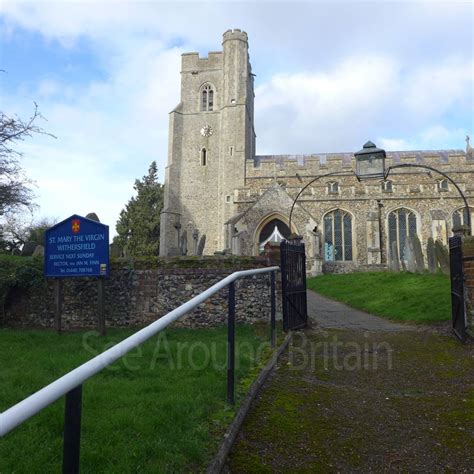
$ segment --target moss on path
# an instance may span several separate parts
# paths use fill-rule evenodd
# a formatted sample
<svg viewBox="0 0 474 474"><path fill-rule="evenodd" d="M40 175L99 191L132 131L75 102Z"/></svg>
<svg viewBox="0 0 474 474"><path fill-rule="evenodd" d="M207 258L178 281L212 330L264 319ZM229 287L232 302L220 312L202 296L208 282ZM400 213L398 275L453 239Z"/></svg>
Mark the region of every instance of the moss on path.
<svg viewBox="0 0 474 474"><path fill-rule="evenodd" d="M296 471L301 472L392 472L407 471L438 472L443 471L474 472L474 346L460 344L450 337L424 332L386 333L332 330L295 335L294 347L284 357L254 404L228 460L230 472Z"/></svg>

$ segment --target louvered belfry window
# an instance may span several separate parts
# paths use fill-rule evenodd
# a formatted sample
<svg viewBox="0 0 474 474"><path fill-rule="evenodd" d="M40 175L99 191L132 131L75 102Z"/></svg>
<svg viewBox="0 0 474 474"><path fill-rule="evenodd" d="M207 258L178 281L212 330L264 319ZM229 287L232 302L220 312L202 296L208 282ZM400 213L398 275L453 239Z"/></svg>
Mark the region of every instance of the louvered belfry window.
<svg viewBox="0 0 474 474"><path fill-rule="evenodd" d="M324 245L325 261L353 261L352 234L352 216L344 210L338 209L328 213L324 217Z"/></svg>
<svg viewBox="0 0 474 474"><path fill-rule="evenodd" d="M203 88L201 92L201 110L204 111L213 111L214 96L214 92L211 86L207 84Z"/></svg>

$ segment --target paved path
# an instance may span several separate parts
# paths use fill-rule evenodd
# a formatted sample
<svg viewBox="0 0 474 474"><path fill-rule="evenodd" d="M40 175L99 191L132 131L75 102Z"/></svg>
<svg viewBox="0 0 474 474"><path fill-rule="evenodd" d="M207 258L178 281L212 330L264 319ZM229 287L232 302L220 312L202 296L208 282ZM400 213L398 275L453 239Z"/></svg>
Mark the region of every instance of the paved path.
<svg viewBox="0 0 474 474"><path fill-rule="evenodd" d="M331 328L346 329L369 331L401 331L414 330L411 326L393 323L385 319L352 308L342 303L327 298L308 289L307 293L308 315L320 328L327 329Z"/></svg>

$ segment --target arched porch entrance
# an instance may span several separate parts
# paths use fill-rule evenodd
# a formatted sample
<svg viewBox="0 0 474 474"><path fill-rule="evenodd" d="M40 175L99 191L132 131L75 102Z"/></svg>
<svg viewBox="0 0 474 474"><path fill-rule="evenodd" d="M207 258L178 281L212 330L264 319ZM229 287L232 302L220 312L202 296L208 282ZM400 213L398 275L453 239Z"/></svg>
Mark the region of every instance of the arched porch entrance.
<svg viewBox="0 0 474 474"><path fill-rule="evenodd" d="M256 254L261 253L265 244L268 242L280 242L284 239L288 239L292 232L290 230L288 226L288 221L282 216L278 214L272 214L263 219L256 229L254 240L254 250Z"/></svg>

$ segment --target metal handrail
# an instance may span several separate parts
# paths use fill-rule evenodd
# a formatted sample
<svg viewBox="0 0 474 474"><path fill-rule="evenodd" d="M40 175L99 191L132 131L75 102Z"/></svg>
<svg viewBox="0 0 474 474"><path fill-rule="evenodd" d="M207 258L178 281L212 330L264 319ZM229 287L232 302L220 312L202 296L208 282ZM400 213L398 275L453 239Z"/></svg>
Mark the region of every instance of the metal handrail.
<svg viewBox="0 0 474 474"><path fill-rule="evenodd" d="M102 353L56 380L0 414L0 438L15 428L60 398L81 385L87 380L150 338L216 293L239 278L279 270L278 266L258 269L238 271L233 273L193 298L154 322Z"/></svg>

